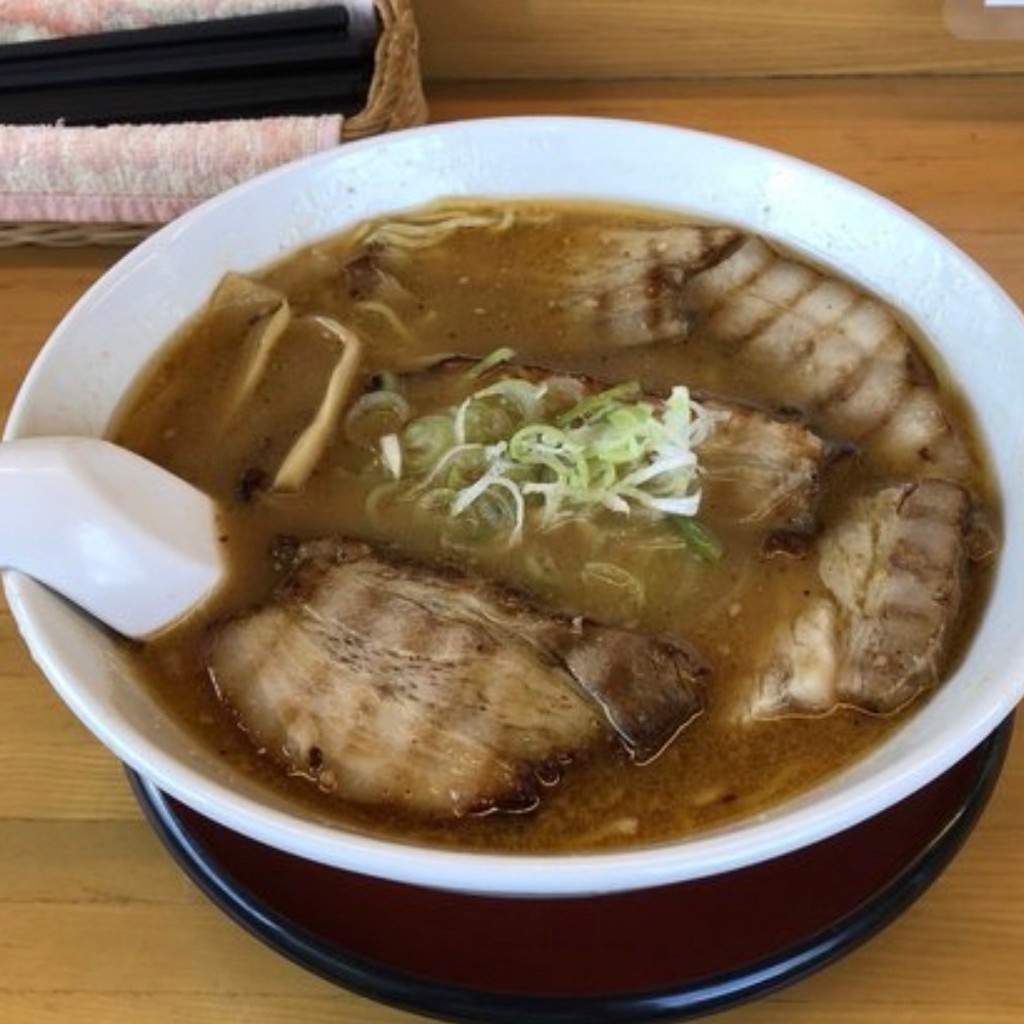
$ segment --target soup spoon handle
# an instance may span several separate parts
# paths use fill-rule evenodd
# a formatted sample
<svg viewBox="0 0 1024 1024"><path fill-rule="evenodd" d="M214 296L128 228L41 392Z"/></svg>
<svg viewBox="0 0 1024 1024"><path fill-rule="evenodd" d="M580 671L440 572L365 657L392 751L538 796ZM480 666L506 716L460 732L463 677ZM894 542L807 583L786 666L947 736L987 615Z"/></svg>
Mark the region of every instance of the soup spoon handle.
<svg viewBox="0 0 1024 1024"><path fill-rule="evenodd" d="M53 589L122 634L137 639L148 638L187 614L214 591L224 575L214 501L196 488L136 454L96 437L54 437L11 440L0 445L0 566L21 571Z"/></svg>

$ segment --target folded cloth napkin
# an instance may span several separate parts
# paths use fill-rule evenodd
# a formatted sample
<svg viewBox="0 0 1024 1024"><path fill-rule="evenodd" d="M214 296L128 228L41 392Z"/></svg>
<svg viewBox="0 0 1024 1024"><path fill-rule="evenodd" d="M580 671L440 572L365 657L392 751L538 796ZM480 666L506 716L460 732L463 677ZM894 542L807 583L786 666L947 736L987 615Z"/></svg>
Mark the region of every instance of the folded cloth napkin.
<svg viewBox="0 0 1024 1024"><path fill-rule="evenodd" d="M0 220L25 222L42 221L160 223L170 220L204 199L265 170L298 157L336 145L340 141L341 116L325 116L161 125L60 128L49 126L7 126L0 129Z"/></svg>
<svg viewBox="0 0 1024 1024"><path fill-rule="evenodd" d="M201 123L88 127L0 125L0 222L163 223L204 199L273 166L339 144L344 120L340 114L265 118ZM317 0L74 0L0 0L0 42L21 41L317 6ZM377 31L373 0L347 0L352 32L371 36Z"/></svg>

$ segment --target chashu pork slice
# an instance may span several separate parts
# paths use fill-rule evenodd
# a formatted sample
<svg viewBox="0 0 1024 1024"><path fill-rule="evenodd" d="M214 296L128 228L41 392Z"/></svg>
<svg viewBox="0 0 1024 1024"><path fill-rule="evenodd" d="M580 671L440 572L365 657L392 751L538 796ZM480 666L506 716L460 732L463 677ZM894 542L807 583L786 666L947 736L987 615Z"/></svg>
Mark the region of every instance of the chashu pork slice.
<svg viewBox="0 0 1024 1024"><path fill-rule="evenodd" d="M655 756L702 709L704 665L682 644L541 612L517 595L485 580L392 557L352 540L305 544L291 575L267 604L214 629L207 664L216 688L259 749L338 796L359 803L398 807L427 817L530 810L569 761L615 739L640 763Z"/></svg>
<svg viewBox="0 0 1024 1024"><path fill-rule="evenodd" d="M364 239L359 254L344 267L348 290L361 302L385 308L411 331L433 294L451 286L451 266L466 267L462 277L479 308L493 314L503 285L516 295L517 314L524 334L555 339L563 349L589 351L679 342L689 336L694 321L683 299L685 284L702 270L719 262L745 237L733 228L716 225L686 224L661 225L641 223L620 227L574 225L567 231L565 246L550 247L541 260L531 248L505 247L504 262L495 272L491 260L484 261L487 278L475 277L474 263L481 262L461 248L481 233L500 234L503 228L479 218L451 217L447 222L418 220L416 215L383 225ZM443 241L443 258L432 258L432 248Z"/></svg>
<svg viewBox="0 0 1024 1024"><path fill-rule="evenodd" d="M760 238L751 236L685 282L685 301L692 315L702 323L693 335L704 338L713 350L760 372L765 400L802 409L814 427L839 440L871 444L901 475L929 474L962 481L971 466L967 444L943 408L938 386L904 324L882 302L852 284L787 257Z"/></svg>
<svg viewBox="0 0 1024 1024"><path fill-rule="evenodd" d="M827 713L840 704L875 713L894 712L937 683L946 663L961 608L967 562L969 497L963 487L933 478L916 484L886 487L856 499L843 519L823 535L819 543L819 575L828 593L812 600L791 622L783 625L771 639L762 667L748 692L747 718L766 718Z"/></svg>
<svg viewBox="0 0 1024 1024"><path fill-rule="evenodd" d="M709 434L695 447L702 469L703 504L706 510L723 518L770 531L810 533L816 529L818 509L826 467L838 450L797 419L776 417L761 409L722 399L703 400L704 408L711 413Z"/></svg>
<svg viewBox="0 0 1024 1024"><path fill-rule="evenodd" d="M698 272L722 259L742 241L742 234L729 227L694 225L640 226L601 230L591 246L580 246L566 263L560 280L549 281L550 268L522 268L528 280L541 270L537 293L552 295L546 313L548 317L562 316L588 332L591 344L610 349L679 341L688 337L694 324L682 296L685 284Z"/></svg>

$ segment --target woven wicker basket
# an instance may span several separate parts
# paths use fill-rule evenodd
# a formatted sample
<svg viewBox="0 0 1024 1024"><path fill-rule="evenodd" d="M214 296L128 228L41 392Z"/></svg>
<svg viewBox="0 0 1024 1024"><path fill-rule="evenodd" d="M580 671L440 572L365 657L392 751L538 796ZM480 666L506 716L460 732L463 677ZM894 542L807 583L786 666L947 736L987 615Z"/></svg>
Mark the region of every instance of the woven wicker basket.
<svg viewBox="0 0 1024 1024"><path fill-rule="evenodd" d="M423 123L427 113L420 73L418 32L409 0L374 0L382 30L376 46L374 74L365 109L345 119L340 141L364 137ZM90 245L133 245L156 229L159 224L34 222L16 223L0 221L0 248L24 245L71 247Z"/></svg>

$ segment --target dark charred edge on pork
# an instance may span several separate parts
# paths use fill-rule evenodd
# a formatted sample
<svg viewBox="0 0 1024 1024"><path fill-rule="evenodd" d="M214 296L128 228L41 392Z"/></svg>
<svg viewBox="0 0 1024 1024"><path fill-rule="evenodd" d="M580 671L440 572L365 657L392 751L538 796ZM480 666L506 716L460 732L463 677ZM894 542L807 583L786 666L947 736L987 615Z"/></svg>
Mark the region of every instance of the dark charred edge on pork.
<svg viewBox="0 0 1024 1024"><path fill-rule="evenodd" d="M703 271L728 258L743 242L746 236L734 228L715 226L702 227L704 250L685 259L664 258L656 241L652 238L645 267L637 278L645 304L639 312L641 319L650 337L649 345L676 344L688 337L700 318L685 302L683 290L688 281ZM612 292L604 291L595 296L599 309L614 316ZM681 330L671 331L677 325ZM666 329L673 333L664 335Z"/></svg>
<svg viewBox="0 0 1024 1024"><path fill-rule="evenodd" d="M479 818L497 814L510 815L522 815L532 813L540 806L544 790L553 788L561 782L566 770L581 758L576 752L566 752L539 762L524 761L513 766L515 782L500 793L486 795L473 802L465 810L453 812L456 818Z"/></svg>
<svg viewBox="0 0 1024 1024"><path fill-rule="evenodd" d="M761 553L767 557L785 557L801 560L809 558L813 552L814 540L814 529L801 529L772 530L765 538L761 546Z"/></svg>
<svg viewBox="0 0 1024 1024"><path fill-rule="evenodd" d="M596 635L587 636L588 624L584 621L581 634L573 644L565 644L558 635L549 640L550 649L556 653L565 669L599 705L631 758L638 765L649 763L664 751L678 734L704 712L704 690L712 669L691 649L673 638L644 636L604 625ZM630 684L632 678L660 677L671 676L675 685L659 691L662 707L654 710ZM648 662L645 666L634 663L622 670L621 660L630 657ZM596 655L596 664L587 664L588 655Z"/></svg>

